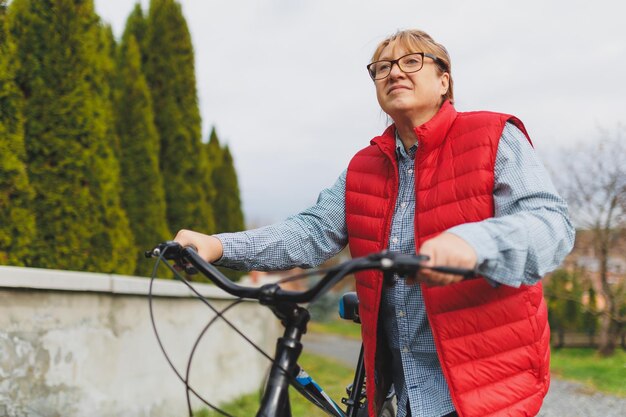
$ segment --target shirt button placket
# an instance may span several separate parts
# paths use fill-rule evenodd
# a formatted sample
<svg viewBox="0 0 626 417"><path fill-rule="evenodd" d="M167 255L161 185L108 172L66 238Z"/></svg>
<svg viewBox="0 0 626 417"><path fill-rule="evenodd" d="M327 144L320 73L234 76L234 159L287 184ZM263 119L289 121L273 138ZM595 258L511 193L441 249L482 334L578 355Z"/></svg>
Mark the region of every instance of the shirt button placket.
<svg viewBox="0 0 626 417"><path fill-rule="evenodd" d="M396 304L399 308L396 313L399 333L399 340L403 357L410 352L409 345L409 330L407 327L408 324L406 318L405 308L405 304L407 293L406 283L404 280L400 280L397 284L398 288L398 303ZM402 358L403 366L405 365L406 358Z"/></svg>

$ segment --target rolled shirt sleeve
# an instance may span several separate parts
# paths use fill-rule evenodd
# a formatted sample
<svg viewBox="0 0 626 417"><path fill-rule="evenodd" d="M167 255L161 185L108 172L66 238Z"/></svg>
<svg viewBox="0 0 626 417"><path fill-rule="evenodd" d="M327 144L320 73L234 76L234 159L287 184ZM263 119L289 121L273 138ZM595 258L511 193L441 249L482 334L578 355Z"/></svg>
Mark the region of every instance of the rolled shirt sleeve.
<svg viewBox="0 0 626 417"><path fill-rule="evenodd" d="M574 229L569 219L566 203L558 194L547 172L523 133L511 123L507 123L499 143L495 166L494 199L495 217L478 222L468 223L456 226L448 230L467 241L476 251L478 257L477 268L480 274L497 283L517 287L523 284L532 285L547 273L555 269L572 249L574 241Z"/></svg>

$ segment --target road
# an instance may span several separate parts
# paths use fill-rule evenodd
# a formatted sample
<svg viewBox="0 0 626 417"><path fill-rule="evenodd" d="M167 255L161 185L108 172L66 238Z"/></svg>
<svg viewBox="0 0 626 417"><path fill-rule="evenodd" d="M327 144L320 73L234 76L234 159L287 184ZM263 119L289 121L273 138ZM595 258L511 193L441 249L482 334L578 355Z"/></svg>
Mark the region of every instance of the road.
<svg viewBox="0 0 626 417"><path fill-rule="evenodd" d="M560 380L552 377L550 389L538 417L626 417L626 398L621 398L596 392L578 383ZM355 367L361 342L333 335L312 333L305 335L304 342L305 351L328 357L333 358L351 367Z"/></svg>

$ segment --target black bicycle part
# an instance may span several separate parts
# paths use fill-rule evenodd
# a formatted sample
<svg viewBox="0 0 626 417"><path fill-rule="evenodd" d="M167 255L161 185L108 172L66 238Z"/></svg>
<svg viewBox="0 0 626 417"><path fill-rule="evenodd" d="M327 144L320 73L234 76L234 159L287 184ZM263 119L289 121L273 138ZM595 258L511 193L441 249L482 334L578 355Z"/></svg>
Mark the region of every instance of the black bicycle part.
<svg viewBox="0 0 626 417"><path fill-rule="evenodd" d="M268 284L259 288L242 287L229 280L213 266L202 259L194 248L182 247L176 242L169 241L159 245L151 251L146 252L147 257L162 257L175 262L179 267L190 264L226 292L241 298L255 299L268 306L286 327L283 337L278 340L274 361L224 317L219 315L232 328L272 362L272 369L257 417L291 417L288 393L288 384L295 381L295 375L299 369L296 363L302 349L301 338L306 331L306 324L308 320L308 311L296 304L310 302L316 299L345 276L351 273L369 269L378 269L386 273L394 273L400 276L414 275L419 269L428 268L421 264L429 258L421 255L409 255L385 251L360 258L353 259L328 270L325 276L313 287L305 291L299 292L283 290L276 284ZM427 267L434 271L461 275L465 278L475 277L475 271L445 267ZM187 281L183 279L192 291L197 295L215 312L219 314ZM180 376L177 371L173 368L186 387L199 397L197 393ZM353 389L352 396L358 395L361 389ZM353 384L354 388L358 388L362 384ZM356 407L355 398L351 406Z"/></svg>
<svg viewBox="0 0 626 417"><path fill-rule="evenodd" d="M367 408L365 387L366 383L365 376L364 358L363 345L361 345L353 382L345 388L348 397L342 398L342 403L347 406L347 411L346 415L349 417L367 417ZM339 314L342 319L346 320L350 320L356 323L360 323L359 308L359 300L356 292L346 292L341 298L339 304ZM395 395L395 391L392 387L378 417L394 417L395 411L391 401Z"/></svg>
<svg viewBox="0 0 626 417"><path fill-rule="evenodd" d="M316 285L305 291L290 291L281 289L277 284L268 284L260 289L240 286L231 281L212 265L203 260L192 247L183 247L176 242L170 241L159 245L151 251L146 252L146 256L157 256L166 249L164 258L169 260L189 262L200 272L216 284L219 288L236 297L259 300L262 296L267 303L276 303L284 301L300 304L314 301L331 287L348 274L369 269L377 269L394 272L400 276L413 275L420 269L425 268L422 263L429 258L422 255L411 255L385 251L353 259L328 270L329 271ZM457 268L443 267L429 267L427 268L439 272L457 274L467 278L475 276L475 271Z"/></svg>
<svg viewBox="0 0 626 417"><path fill-rule="evenodd" d="M388 398L383 404L378 417L395 417L396 413L392 401ZM360 409L356 417L369 417L367 404L367 400L363 405L363 408Z"/></svg>
<svg viewBox="0 0 626 417"><path fill-rule="evenodd" d="M277 340L276 351L274 362L277 366L272 366L269 377L266 383L266 388L261 401L261 406L256 417L291 417L288 387L291 381L295 378L299 371L297 360L302 350L301 336L306 332L306 326L310 318L308 310L293 303L282 303L268 306L286 327L282 337Z"/></svg>
<svg viewBox="0 0 626 417"><path fill-rule="evenodd" d="M363 346L361 345L359 356L353 382L346 389L348 396L347 398L342 398L342 402L346 407L346 416L355 416L355 410L360 410L365 406L363 401L365 394L363 388L365 381L365 376L364 355Z"/></svg>

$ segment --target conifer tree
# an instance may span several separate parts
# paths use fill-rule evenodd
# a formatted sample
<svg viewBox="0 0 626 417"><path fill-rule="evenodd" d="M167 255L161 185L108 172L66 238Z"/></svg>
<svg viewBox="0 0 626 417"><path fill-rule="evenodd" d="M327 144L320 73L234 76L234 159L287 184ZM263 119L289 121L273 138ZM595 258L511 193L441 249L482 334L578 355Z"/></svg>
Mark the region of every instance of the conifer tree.
<svg viewBox="0 0 626 417"><path fill-rule="evenodd" d="M205 147L207 150L207 160L209 165L212 169L210 170L212 171L221 164L222 156L222 151L215 127L213 127L209 135L209 139L205 145Z"/></svg>
<svg viewBox="0 0 626 417"><path fill-rule="evenodd" d="M122 176L122 202L128 216L137 247L138 259L135 275L148 275L153 267L141 257L141 249L148 249L157 243L171 238L171 234L167 228L165 199L161 174L159 170L159 139L154 122L154 116L150 94L145 77L141 70L141 58L139 48L134 36L126 30L118 51L117 64L118 72L117 77L115 107L117 115L116 126L120 141L120 160Z"/></svg>
<svg viewBox="0 0 626 417"><path fill-rule="evenodd" d="M202 154L201 125L196 88L194 53L189 31L180 6L175 0L151 0L145 37L142 47L146 56L145 72L150 88L154 106L155 120L161 143L160 164L163 177L166 199L168 226L174 232L182 228L189 228L203 232L211 232L211 214L208 206L206 192L203 186L203 179L206 174Z"/></svg>
<svg viewBox="0 0 626 417"><path fill-rule="evenodd" d="M202 144L202 165L200 168L204 174L203 176L202 187L205 193L206 204L209 215L207 216L208 224L208 229L207 233L216 233L216 224L214 207L217 194L213 178L213 173L221 161L221 150L215 127L213 127L209 136L208 142Z"/></svg>
<svg viewBox="0 0 626 417"><path fill-rule="evenodd" d="M115 62L117 48L117 44L115 38L111 25L107 23L101 23L101 35L102 37L101 44L104 49L106 54L111 62L110 68L113 75L115 72L114 64Z"/></svg>
<svg viewBox="0 0 626 417"><path fill-rule="evenodd" d="M31 208L33 192L28 179L24 162L25 156L23 122L23 98L14 80L16 62L14 44L9 37L6 25L7 9L6 0L0 0L0 264L5 264L21 266L28 264L28 258L35 235L35 218Z"/></svg>
<svg viewBox="0 0 626 417"><path fill-rule="evenodd" d="M127 19L124 32L125 37L133 35L139 47L141 58L142 71L145 66L147 57L145 51L145 41L147 29L147 18L145 17L140 3L136 3L135 6Z"/></svg>
<svg viewBox="0 0 626 417"><path fill-rule="evenodd" d="M115 225L110 228L104 228L99 235L95 235L93 242L95 248L111 249L111 255L99 266L104 271L131 274L135 271L138 253L144 254L145 249L141 250L135 246L133 233L129 230L129 221L121 201L121 191L122 193L120 162L120 141L116 131L115 122L115 113L113 108L114 92L113 86L116 78L115 53L116 47L115 41L111 27L100 22L97 33L97 64L94 70L92 87L100 106L97 113L106 127L104 140L99 142L100 146L100 156L95 162L102 161L104 169L110 171L105 181L101 182L101 189L94 194L103 209L101 215L106 224Z"/></svg>
<svg viewBox="0 0 626 417"><path fill-rule="evenodd" d="M237 176L230 151L227 145L221 149L221 160L219 164L213 172L213 180L216 187L217 198L215 200L214 207L217 232L230 232L239 231L244 229L244 219L242 210Z"/></svg>
<svg viewBox="0 0 626 417"><path fill-rule="evenodd" d="M20 66L16 78L26 100L25 111L25 139L28 171L35 193L35 212L38 231L33 263L40 267L107 272L130 273L134 270L135 255L132 251L132 236L128 229L128 221L119 201L119 166L113 150L111 95L107 81L111 67L109 52L111 46L90 0L14 0L9 10L11 32L16 41Z"/></svg>

